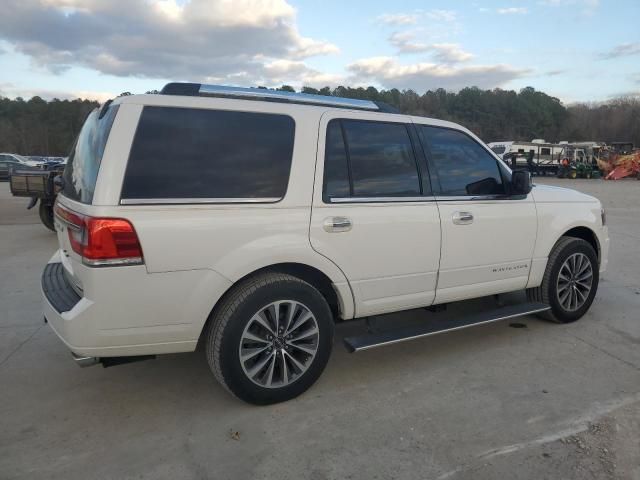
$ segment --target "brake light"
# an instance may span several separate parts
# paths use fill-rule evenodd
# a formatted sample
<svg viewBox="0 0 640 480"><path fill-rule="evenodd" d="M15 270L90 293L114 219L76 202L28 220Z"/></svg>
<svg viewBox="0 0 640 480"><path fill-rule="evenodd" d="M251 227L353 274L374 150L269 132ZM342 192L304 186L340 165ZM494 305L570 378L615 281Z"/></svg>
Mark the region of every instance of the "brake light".
<svg viewBox="0 0 640 480"><path fill-rule="evenodd" d="M55 215L67 225L68 234L71 247L74 252L81 256L84 264L93 266L139 265L143 263L143 256L138 237L132 224L127 219L94 217L76 213L56 203L55 210Z"/></svg>

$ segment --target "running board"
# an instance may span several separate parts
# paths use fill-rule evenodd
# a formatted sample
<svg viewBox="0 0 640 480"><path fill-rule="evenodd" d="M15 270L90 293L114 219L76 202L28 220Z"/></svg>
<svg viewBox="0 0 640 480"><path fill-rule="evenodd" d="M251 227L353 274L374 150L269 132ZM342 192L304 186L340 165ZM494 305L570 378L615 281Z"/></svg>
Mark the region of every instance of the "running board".
<svg viewBox="0 0 640 480"><path fill-rule="evenodd" d="M441 333L453 331L470 327L542 312L549 310L551 306L541 303L524 303L502 307L489 311L463 317L434 320L422 325L401 328L384 332L348 337L344 339L345 346L349 352L353 353L373 348L429 336Z"/></svg>

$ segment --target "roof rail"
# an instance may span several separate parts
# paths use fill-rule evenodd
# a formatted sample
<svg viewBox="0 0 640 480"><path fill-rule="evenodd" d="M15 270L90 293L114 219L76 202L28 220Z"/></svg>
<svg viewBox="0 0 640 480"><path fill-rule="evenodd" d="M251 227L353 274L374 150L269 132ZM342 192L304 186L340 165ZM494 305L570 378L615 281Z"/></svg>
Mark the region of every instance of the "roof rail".
<svg viewBox="0 0 640 480"><path fill-rule="evenodd" d="M399 113L395 108L380 102L312 94L290 92L257 88L249 88L191 83L169 83L161 90L160 94L173 95L227 97L234 97L244 99L288 103L320 105L343 108L394 113Z"/></svg>

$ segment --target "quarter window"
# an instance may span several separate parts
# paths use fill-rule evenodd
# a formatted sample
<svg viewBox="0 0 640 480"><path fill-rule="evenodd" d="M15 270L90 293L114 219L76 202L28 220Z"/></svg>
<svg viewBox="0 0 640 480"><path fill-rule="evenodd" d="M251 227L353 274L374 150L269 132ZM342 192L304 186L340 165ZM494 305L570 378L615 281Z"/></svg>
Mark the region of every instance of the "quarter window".
<svg viewBox="0 0 640 480"><path fill-rule="evenodd" d="M440 186L440 194L449 196L486 195L495 195L504 194L505 190L498 164L495 158L469 136L456 130L427 126L420 126L420 132L432 164L435 169Z"/></svg>
<svg viewBox="0 0 640 480"><path fill-rule="evenodd" d="M143 110L131 151L122 190L122 199L158 199L169 201L173 199L262 199L275 202L284 196L287 188L292 160L295 124L292 118L285 115L230 111L147 106Z"/></svg>
<svg viewBox="0 0 640 480"><path fill-rule="evenodd" d="M405 124L350 120L333 120L328 124L326 147L324 187L324 201L341 196L362 197L390 197L417 196L421 195L420 179L411 141Z"/></svg>

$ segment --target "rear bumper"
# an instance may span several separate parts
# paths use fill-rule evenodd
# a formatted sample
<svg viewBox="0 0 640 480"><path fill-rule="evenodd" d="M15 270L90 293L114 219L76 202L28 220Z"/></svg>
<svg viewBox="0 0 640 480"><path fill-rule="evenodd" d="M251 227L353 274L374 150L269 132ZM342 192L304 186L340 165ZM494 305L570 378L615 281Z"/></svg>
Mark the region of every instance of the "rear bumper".
<svg viewBox="0 0 640 480"><path fill-rule="evenodd" d="M149 275L144 266L132 266L94 269L83 272L83 296L76 293L65 275L65 267L61 262L61 253L57 252L45 267L42 277L43 312L48 324L75 357L85 359L78 363L92 363L94 358L152 355L167 353L189 352L194 350L205 322L215 302L228 287L229 282L214 272L204 271L169 272ZM74 265L75 270L89 267Z"/></svg>
<svg viewBox="0 0 640 480"><path fill-rule="evenodd" d="M43 272L41 279L41 285L44 296L51 305L56 311L61 313L70 311L81 299L65 276L62 263L48 263Z"/></svg>

